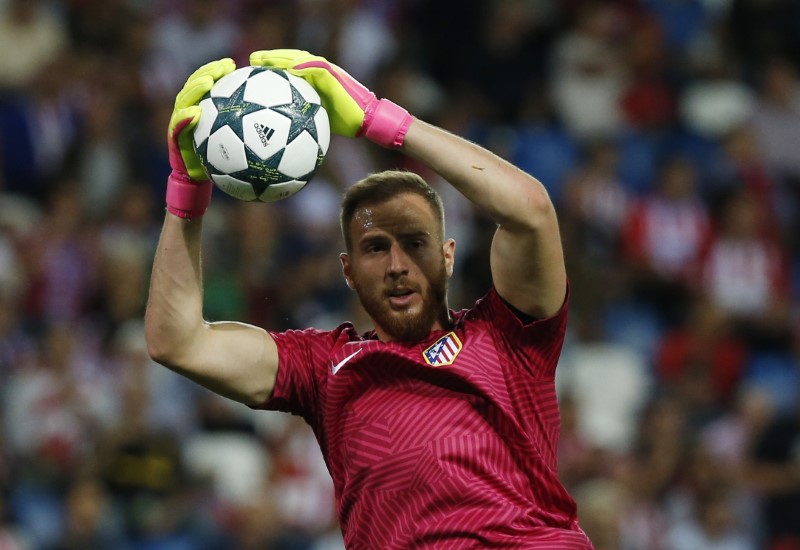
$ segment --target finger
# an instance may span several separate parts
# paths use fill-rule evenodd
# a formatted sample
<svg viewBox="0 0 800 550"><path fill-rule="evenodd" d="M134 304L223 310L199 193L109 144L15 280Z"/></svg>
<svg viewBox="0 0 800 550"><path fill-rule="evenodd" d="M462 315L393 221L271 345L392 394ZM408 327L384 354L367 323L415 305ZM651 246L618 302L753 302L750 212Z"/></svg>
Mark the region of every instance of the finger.
<svg viewBox="0 0 800 550"><path fill-rule="evenodd" d="M200 114L200 107L189 107L189 108L176 111L174 117L175 123L173 129L173 134L179 134L187 128L191 128L195 126L199 120Z"/></svg>
<svg viewBox="0 0 800 550"><path fill-rule="evenodd" d="M182 90L177 95L175 103L176 109L182 109L198 103L202 99L204 95L210 91L214 84L214 80L210 75L205 75L196 78L188 82Z"/></svg>
<svg viewBox="0 0 800 550"><path fill-rule="evenodd" d="M187 82L205 75L211 76L215 81L235 69L235 62L230 58L223 58L223 59L212 61L203 65L196 70L187 78Z"/></svg>
<svg viewBox="0 0 800 550"><path fill-rule="evenodd" d="M264 50L253 52L250 57L250 65L273 66L281 68L286 68L292 66L300 61L317 57L304 50L288 49L277 49L273 50Z"/></svg>

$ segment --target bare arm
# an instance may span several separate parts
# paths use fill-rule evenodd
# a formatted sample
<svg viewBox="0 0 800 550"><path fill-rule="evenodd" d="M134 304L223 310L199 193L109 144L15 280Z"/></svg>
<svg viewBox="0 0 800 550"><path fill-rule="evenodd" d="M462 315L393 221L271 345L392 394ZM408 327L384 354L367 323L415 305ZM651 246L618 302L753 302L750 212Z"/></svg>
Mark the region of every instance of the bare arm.
<svg viewBox="0 0 800 550"><path fill-rule="evenodd" d="M402 151L433 169L475 204L487 211L497 223L498 227L492 242L490 259L494 285L501 296L519 310L534 317L543 318L555 314L563 304L566 291L566 274L556 212L545 189L539 181L482 147L419 120L414 120L407 133Z"/></svg>
<svg viewBox="0 0 800 550"><path fill-rule="evenodd" d="M278 354L275 342L265 330L247 324L232 322L209 323L204 320L202 314L203 299L200 254L200 242L202 219L185 220L168 213L163 226L153 267L145 319L146 336L149 353L154 360L219 394L249 405L256 405L264 402L271 394L277 372Z"/></svg>

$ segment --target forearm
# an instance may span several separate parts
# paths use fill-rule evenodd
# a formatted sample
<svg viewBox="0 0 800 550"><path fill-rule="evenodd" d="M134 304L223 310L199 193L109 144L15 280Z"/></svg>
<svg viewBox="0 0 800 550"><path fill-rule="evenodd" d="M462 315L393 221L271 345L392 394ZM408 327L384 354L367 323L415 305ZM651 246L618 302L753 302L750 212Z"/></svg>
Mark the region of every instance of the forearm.
<svg viewBox="0 0 800 550"><path fill-rule="evenodd" d="M193 347L193 342L203 327L202 306L203 299L200 260L200 243L202 219L185 220L168 213L165 218L153 265L145 319L146 338L150 355L158 362L172 365L184 362L187 354Z"/></svg>
<svg viewBox="0 0 800 550"><path fill-rule="evenodd" d="M479 207L485 210L499 225L491 245L490 262L494 286L503 298L523 312L537 318L546 318L556 313L562 307L566 292L566 275L556 212L546 190L539 181L486 149L419 120L415 120L408 130L403 148L405 153L430 167Z"/></svg>
<svg viewBox="0 0 800 550"><path fill-rule="evenodd" d="M497 223L511 229L518 227L527 229L543 221L552 212L552 205L545 189L539 181L493 153L469 141L417 119L411 125L406 135L402 151L435 171L475 204L487 211Z"/></svg>

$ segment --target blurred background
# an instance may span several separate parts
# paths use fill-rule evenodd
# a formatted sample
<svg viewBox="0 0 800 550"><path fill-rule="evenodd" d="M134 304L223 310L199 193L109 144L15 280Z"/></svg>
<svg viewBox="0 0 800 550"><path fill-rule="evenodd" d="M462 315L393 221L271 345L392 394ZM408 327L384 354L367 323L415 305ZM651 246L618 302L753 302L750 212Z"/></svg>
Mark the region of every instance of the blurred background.
<svg viewBox="0 0 800 550"><path fill-rule="evenodd" d="M341 549L330 480L311 432L298 418L252 410L215 396L148 360L141 324L151 263L163 215L167 160L164 136L174 97L191 71L206 61L230 55L242 66L253 49L296 47L329 57L378 93L408 108L412 113L490 148L543 181L559 211L571 285L570 326L557 378L562 414L560 476L579 504L581 523L600 550L800 549L800 241L800 0L258 0L0 0L0 371L0 548L43 550ZM457 239L456 272L449 291L452 308L468 307L489 288L488 249L494 224L423 167L362 141L334 138L322 171L299 195L274 205L240 203L216 191L204 225L205 313L210 320L242 320L273 329L335 326L346 319L369 328L340 274L337 211L342 190L369 172L395 166L420 171L445 196L448 236Z"/></svg>

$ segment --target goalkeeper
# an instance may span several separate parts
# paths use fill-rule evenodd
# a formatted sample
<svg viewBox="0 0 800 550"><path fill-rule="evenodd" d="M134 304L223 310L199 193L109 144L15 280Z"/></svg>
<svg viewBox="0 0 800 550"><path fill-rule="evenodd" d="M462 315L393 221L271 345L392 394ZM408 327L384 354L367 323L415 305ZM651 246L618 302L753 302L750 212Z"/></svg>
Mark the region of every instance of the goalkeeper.
<svg viewBox="0 0 800 550"><path fill-rule="evenodd" d="M146 315L146 334L150 355L157 361L220 394L255 408L285 411L302 416L314 430L333 480L343 538L348 548L441 548L492 547L585 549L593 547L578 523L575 503L557 478L558 408L554 379L567 321L567 282L556 214L544 187L535 179L481 147L417 119L402 108L375 95L340 68L322 58L297 49L253 52L250 64L282 68L307 80L319 92L336 134L367 139L383 147L394 148L430 167L497 222L490 253L493 287L469 309L456 312L447 306L447 284L454 266L455 242L445 237L443 207L439 195L416 174L396 170L372 174L350 187L343 197L340 219L345 251L339 255L346 284L356 292L375 328L361 335L347 321L329 332L311 328L278 332L236 322L204 321L200 251L202 216L209 203L212 188L191 145L191 132L200 117L197 102L217 80L234 69L232 60L213 61L192 75L177 98L168 137L172 170L168 182L166 215L154 263Z"/></svg>

